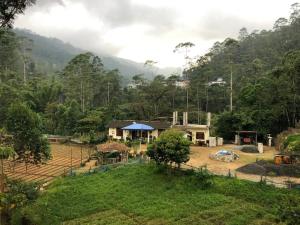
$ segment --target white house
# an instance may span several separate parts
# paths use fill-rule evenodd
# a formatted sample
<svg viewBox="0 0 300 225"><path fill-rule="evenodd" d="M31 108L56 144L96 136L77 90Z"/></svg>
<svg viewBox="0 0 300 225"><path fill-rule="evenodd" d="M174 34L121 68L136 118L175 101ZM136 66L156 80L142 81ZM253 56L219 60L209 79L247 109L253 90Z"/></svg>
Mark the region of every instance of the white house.
<svg viewBox="0 0 300 225"><path fill-rule="evenodd" d="M108 124L109 134L109 138L119 140L124 139L122 140L132 139L130 140L142 138L147 139L153 139L157 138L160 134L162 132L166 130L167 129L171 128L171 123L170 123L166 121L151 121L131 120L113 120ZM127 130L122 128L124 128L131 125L136 123L141 124L143 124L149 126L153 128L153 130Z"/></svg>

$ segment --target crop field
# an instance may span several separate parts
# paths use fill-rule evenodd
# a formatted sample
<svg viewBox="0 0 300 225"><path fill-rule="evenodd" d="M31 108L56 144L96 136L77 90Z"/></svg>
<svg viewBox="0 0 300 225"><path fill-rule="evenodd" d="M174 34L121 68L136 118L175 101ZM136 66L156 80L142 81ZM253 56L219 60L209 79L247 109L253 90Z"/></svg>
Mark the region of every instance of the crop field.
<svg viewBox="0 0 300 225"><path fill-rule="evenodd" d="M289 223L281 216L289 207L300 202L300 192L296 190L281 189L266 185L232 178L220 177L214 177L212 186L204 188L201 184L202 180L192 174L176 174L165 172L150 164L132 164L110 169L106 171L93 174L86 174L60 178L51 183L36 202L28 205L22 209L22 215L33 224L40 225L54 225L58 224L71 225L83 224L96 225L122 224L135 225L141 224L150 225L190 225L194 224L213 225L272 225L297 224Z"/></svg>
<svg viewBox="0 0 300 225"><path fill-rule="evenodd" d="M68 173L73 169L80 167L81 162L85 162L88 158L91 151L88 147L84 147L72 145L51 144L52 158L44 164L38 165L20 163L9 161L5 161L4 166L5 173L9 178L16 179L21 179L27 181L33 181L46 182L50 181L56 177Z"/></svg>

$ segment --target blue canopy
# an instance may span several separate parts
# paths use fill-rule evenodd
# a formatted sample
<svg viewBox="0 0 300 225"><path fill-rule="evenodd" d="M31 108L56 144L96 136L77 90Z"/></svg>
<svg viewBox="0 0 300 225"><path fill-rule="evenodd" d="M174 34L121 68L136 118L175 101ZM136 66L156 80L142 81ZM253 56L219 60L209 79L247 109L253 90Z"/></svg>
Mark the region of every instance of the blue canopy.
<svg viewBox="0 0 300 225"><path fill-rule="evenodd" d="M154 130L154 128L148 125L143 124L139 123L134 123L132 124L122 128L124 130L136 130L149 131Z"/></svg>

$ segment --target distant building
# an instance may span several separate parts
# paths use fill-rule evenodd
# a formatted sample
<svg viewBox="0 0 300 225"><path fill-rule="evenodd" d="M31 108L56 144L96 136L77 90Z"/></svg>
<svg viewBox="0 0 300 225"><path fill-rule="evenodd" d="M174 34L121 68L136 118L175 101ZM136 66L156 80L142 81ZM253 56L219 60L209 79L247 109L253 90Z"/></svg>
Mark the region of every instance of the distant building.
<svg viewBox="0 0 300 225"><path fill-rule="evenodd" d="M114 139L121 140L121 139L125 140L129 139L131 140L135 139L144 138L145 140L149 140L157 138L160 134L162 132L171 127L171 123L166 121L153 121L131 120L114 120L109 123L107 127L108 127L109 131L109 138ZM149 128L151 129L146 128L146 129L141 128L131 129L133 128L127 129L125 128L127 127L135 124L143 125L151 127Z"/></svg>
<svg viewBox="0 0 300 225"><path fill-rule="evenodd" d="M175 82L175 85L176 87L185 88L189 86L190 82L189 80L179 80Z"/></svg>
<svg viewBox="0 0 300 225"><path fill-rule="evenodd" d="M222 86L226 84L226 81L223 80L223 78L219 78L215 81L212 81L208 83L208 87L209 86L217 85Z"/></svg>
<svg viewBox="0 0 300 225"><path fill-rule="evenodd" d="M143 139L149 141L157 138L164 131L171 128L179 130L185 132L185 136L191 141L195 144L205 145L208 143L210 135L209 128L210 130L210 113L208 113L207 120L207 124L203 125L197 124L192 124L188 123L188 113L186 112L183 113L183 122L181 125L178 121L178 113L174 111L173 116L173 122L171 123L165 120L155 121L129 120L117 120L111 121L108 125L109 133L108 135L110 139L121 140L121 139L126 140Z"/></svg>
<svg viewBox="0 0 300 225"><path fill-rule="evenodd" d="M128 88L135 89L137 87L136 83L132 82L128 84L127 87Z"/></svg>
<svg viewBox="0 0 300 225"><path fill-rule="evenodd" d="M208 144L209 139L210 135L210 125L211 115L209 112L207 115L207 123L206 125L196 124L192 124L188 123L188 113L186 112L183 113L183 123L181 124L178 123L178 112L173 112L173 119L172 128L180 130L185 132L186 133L186 137L195 144L205 145Z"/></svg>

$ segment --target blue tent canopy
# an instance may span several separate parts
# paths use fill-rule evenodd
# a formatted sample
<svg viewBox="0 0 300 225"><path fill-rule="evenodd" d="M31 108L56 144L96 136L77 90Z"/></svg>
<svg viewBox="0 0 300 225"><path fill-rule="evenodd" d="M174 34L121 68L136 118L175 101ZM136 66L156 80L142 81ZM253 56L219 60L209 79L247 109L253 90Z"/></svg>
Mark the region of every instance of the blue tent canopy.
<svg viewBox="0 0 300 225"><path fill-rule="evenodd" d="M139 123L134 123L132 124L127 126L120 129L127 130L134 130L149 131L154 130L154 128L148 125L143 124Z"/></svg>

